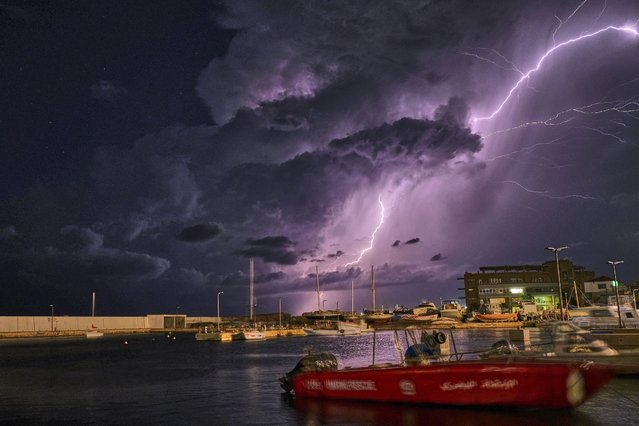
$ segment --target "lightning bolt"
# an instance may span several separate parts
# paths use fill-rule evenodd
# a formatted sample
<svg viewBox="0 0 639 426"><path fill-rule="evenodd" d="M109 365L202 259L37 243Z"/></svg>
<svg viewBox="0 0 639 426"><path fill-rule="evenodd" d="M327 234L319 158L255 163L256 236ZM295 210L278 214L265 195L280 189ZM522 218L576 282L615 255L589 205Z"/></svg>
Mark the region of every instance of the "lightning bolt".
<svg viewBox="0 0 639 426"><path fill-rule="evenodd" d="M573 129L580 129L595 132L612 139L620 143L638 147L637 145L624 139L616 134L592 127L580 125L568 125L573 122L580 116L596 116L604 114L616 114L626 118L639 121L639 100L633 99L606 101L592 103L584 106L572 108L562 111L546 119L526 122L510 128L498 130L484 136L486 138L498 134L508 132L533 126L561 126ZM620 127L625 128L631 127L623 121L610 120L610 122Z"/></svg>
<svg viewBox="0 0 639 426"><path fill-rule="evenodd" d="M563 196L553 196L548 194L548 191L538 191L529 189L517 182L509 180L510 181L502 181L502 183L507 183L515 185L527 192L547 198L560 200L574 198L582 199L587 200L599 200L599 198L588 196L576 194L572 194Z"/></svg>
<svg viewBox="0 0 639 426"><path fill-rule="evenodd" d="M610 31L614 31L629 34L635 37L639 37L639 33L636 29L629 27L620 27L611 25L597 30L593 32L587 33L555 45L548 50L539 59L535 67L523 74L511 88L506 96L499 105L497 109L487 116L473 118L472 121L477 122L486 120L490 120L500 113L503 108L510 100L523 83L529 81L531 75L540 69L548 57L557 51L565 47Z"/></svg>
<svg viewBox="0 0 639 426"><path fill-rule="evenodd" d="M360 262L365 253L372 249L373 247L376 234L383 224L385 217L385 208L382 202L380 193L378 197L378 202L380 206L380 219L378 224L372 234L370 242L369 247L362 250L359 256L355 261L345 264L345 267L355 264Z"/></svg>

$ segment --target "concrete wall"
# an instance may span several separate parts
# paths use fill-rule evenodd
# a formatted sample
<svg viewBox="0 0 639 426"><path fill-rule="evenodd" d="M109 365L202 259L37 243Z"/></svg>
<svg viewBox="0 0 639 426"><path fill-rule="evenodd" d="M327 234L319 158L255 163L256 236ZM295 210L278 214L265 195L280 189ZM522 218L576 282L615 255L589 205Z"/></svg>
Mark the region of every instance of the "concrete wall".
<svg viewBox="0 0 639 426"><path fill-rule="evenodd" d="M149 322L147 317L103 317L99 316L93 317L88 316L84 317L72 316L53 316L53 326L52 327L51 316L0 316L0 332L26 332L76 330L86 330L91 328L92 324L101 329L149 329Z"/></svg>

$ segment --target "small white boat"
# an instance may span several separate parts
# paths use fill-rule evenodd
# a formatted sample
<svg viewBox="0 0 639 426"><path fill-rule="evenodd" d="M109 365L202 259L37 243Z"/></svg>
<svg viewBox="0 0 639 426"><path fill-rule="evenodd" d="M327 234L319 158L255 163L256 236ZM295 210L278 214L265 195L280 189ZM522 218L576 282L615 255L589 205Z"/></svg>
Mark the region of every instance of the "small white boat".
<svg viewBox="0 0 639 426"><path fill-rule="evenodd" d="M104 336L104 333L98 330L87 330L85 334L87 339L91 339L100 338Z"/></svg>
<svg viewBox="0 0 639 426"><path fill-rule="evenodd" d="M233 340L265 340L266 336L265 332L258 330L244 330L232 335Z"/></svg>
<svg viewBox="0 0 639 426"><path fill-rule="evenodd" d="M361 326L358 324L340 321L333 322L331 321L312 328L305 328L304 331L308 336L333 336L356 335L361 334Z"/></svg>
<svg viewBox="0 0 639 426"><path fill-rule="evenodd" d="M422 300L419 305L412 308L414 315L418 316L422 316L435 315L435 317L438 317L440 312L439 310L433 302L426 300Z"/></svg>
<svg viewBox="0 0 639 426"><path fill-rule="evenodd" d="M87 330L86 333L86 338L89 339L93 339L100 338L104 336L103 332L99 331L98 327L96 326L92 323L91 325L91 329ZM93 292L92 297L92 318L94 318L95 310L95 292Z"/></svg>
<svg viewBox="0 0 639 426"><path fill-rule="evenodd" d="M440 312L442 318L449 318L461 321L463 313L463 309L457 301L458 300L449 299L445 300L442 300Z"/></svg>

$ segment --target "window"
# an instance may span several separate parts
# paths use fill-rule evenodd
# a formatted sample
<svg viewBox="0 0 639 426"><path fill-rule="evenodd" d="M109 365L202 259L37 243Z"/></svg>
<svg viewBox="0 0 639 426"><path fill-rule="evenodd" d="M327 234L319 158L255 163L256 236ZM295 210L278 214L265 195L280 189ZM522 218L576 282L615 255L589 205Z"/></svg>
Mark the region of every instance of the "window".
<svg viewBox="0 0 639 426"><path fill-rule="evenodd" d="M502 282L501 278L490 278L489 281L492 284L498 284Z"/></svg>
<svg viewBox="0 0 639 426"><path fill-rule="evenodd" d="M601 290L605 290L607 287L606 283L598 283L597 286L598 289Z"/></svg>

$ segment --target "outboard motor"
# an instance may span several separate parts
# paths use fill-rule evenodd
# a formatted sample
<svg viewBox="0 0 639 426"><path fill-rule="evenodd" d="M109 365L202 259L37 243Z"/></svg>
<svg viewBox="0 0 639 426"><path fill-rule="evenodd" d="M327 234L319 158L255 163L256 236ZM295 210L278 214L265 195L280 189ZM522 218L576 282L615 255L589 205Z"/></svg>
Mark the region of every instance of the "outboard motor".
<svg viewBox="0 0 639 426"><path fill-rule="evenodd" d="M308 372L331 371L337 370L338 366L336 358L332 353L318 353L316 354L311 354L304 356L292 370L279 379L280 385L288 394L293 390L292 381L293 377L299 373Z"/></svg>
<svg viewBox="0 0 639 426"><path fill-rule="evenodd" d="M441 355L441 345L445 343L447 339L446 335L441 332L433 332L433 334L428 334L424 332L421 337L421 343L411 345L406 351L404 357L407 365L413 365L428 364L430 358L439 358Z"/></svg>

